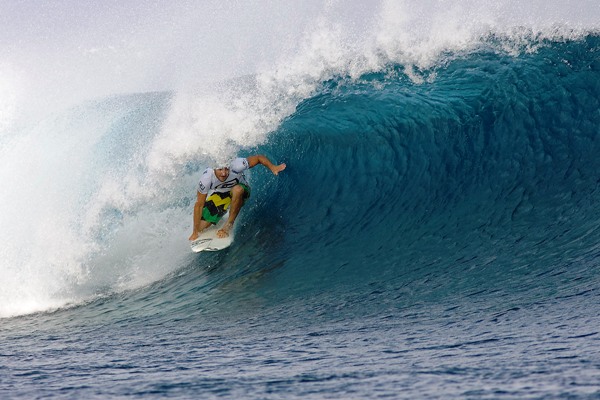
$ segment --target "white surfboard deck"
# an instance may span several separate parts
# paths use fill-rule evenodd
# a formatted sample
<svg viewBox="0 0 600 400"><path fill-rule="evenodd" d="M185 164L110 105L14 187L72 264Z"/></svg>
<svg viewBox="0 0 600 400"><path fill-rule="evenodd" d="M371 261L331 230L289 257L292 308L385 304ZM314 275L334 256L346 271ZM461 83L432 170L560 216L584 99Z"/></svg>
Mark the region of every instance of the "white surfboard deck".
<svg viewBox="0 0 600 400"><path fill-rule="evenodd" d="M228 213L222 217L219 223L208 228L199 235L198 239L191 242L191 250L196 253L204 251L216 251L224 249L230 246L234 238L234 229L231 229L228 237L222 238L217 238L217 233L222 227L228 219Z"/></svg>

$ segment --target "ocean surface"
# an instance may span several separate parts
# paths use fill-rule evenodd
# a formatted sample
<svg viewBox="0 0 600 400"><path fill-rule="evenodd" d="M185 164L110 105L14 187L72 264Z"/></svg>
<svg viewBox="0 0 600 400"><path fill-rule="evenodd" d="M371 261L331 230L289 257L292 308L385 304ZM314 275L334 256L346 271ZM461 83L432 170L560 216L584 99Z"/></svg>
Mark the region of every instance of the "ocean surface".
<svg viewBox="0 0 600 400"><path fill-rule="evenodd" d="M0 364L0 398L92 398L365 399L370 398L479 399L600 399L600 34L594 24L577 24L551 15L545 20L473 24L465 34L460 23L481 14L427 13L446 20L453 35L437 36L419 10L391 2L351 34L327 12L296 49L263 69L188 89L144 90L99 95L33 118L0 118ZM234 244L221 252L193 254L188 247L196 184L203 169L231 158L261 153L288 166L278 177L259 166L249 172L252 194L238 219ZM600 15L597 4L582 3L579 15ZM391 23L400 15L413 15L400 26ZM525 5L518 15L531 15ZM420 27L427 34L411 36ZM437 11L443 2L430 2Z"/></svg>

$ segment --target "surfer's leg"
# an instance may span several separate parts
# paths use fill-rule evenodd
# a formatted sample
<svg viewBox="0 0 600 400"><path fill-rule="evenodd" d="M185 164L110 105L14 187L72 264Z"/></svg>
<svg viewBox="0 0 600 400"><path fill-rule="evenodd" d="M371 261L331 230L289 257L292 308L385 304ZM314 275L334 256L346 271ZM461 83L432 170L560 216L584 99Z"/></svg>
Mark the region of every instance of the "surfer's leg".
<svg viewBox="0 0 600 400"><path fill-rule="evenodd" d="M198 233L201 233L206 229L212 225L213 225L212 223L207 221L203 219L200 222L199 229Z"/></svg>
<svg viewBox="0 0 600 400"><path fill-rule="evenodd" d="M214 193L206 199L201 215L201 219L196 233L195 238L190 237L190 240L194 240L208 228L218 222L223 214L225 214L225 208L229 205L230 197L228 193L224 194Z"/></svg>
<svg viewBox="0 0 600 400"><path fill-rule="evenodd" d="M249 191L243 185L237 185L232 188L231 193L231 203L229 209L229 217L223 228L218 231L217 234L218 237L227 237L241 209L244 204L245 199L249 196Z"/></svg>

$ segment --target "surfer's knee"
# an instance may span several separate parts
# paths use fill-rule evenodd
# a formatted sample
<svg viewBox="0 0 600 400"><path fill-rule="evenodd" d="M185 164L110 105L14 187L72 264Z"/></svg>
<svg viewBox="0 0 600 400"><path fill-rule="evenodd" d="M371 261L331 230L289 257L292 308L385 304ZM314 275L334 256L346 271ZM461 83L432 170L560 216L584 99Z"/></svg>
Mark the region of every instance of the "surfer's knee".
<svg viewBox="0 0 600 400"><path fill-rule="evenodd" d="M244 189L241 185L237 185L233 187L231 191L232 197L233 198L237 197L242 198L242 197L244 193Z"/></svg>

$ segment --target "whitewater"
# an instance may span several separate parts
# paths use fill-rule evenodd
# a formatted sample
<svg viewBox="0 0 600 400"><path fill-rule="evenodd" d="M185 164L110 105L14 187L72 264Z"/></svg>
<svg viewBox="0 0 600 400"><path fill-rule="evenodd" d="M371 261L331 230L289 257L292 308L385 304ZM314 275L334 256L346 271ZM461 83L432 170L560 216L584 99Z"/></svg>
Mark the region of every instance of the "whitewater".
<svg viewBox="0 0 600 400"><path fill-rule="evenodd" d="M64 0L47 4L18 2L0 4L0 397L5 398L467 398L600 398L600 157L600 4L594 1L567 2L386 1L228 2L96 2ZM277 178L259 166L249 172L252 195L236 223L236 240L229 249L209 254L192 254L188 243L198 180L203 169L256 153L288 166Z"/></svg>

